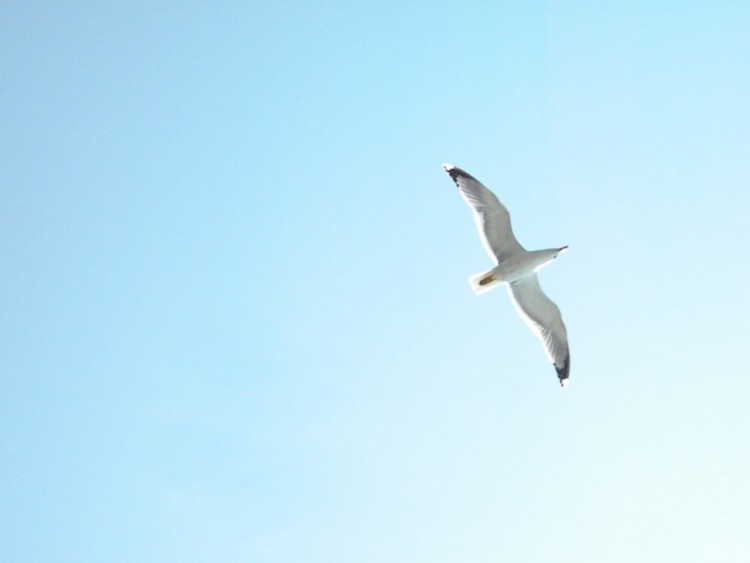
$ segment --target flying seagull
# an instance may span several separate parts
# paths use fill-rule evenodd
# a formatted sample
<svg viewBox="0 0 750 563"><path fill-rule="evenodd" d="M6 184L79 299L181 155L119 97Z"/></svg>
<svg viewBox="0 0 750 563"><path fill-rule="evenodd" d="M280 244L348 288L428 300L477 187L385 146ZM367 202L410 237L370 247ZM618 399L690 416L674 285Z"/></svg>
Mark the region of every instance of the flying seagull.
<svg viewBox="0 0 750 563"><path fill-rule="evenodd" d="M536 272L566 250L567 246L556 248L532 251L525 250L517 240L512 231L509 212L493 193L471 175L451 164L444 164L443 168L455 182L462 196L471 209L484 248L497 265L493 269L470 277L469 283L476 294L481 294L503 283L507 285L509 295L519 315L540 340L549 359L555 366L560 383L564 387L569 376L570 360L566 329L558 306L541 290Z"/></svg>

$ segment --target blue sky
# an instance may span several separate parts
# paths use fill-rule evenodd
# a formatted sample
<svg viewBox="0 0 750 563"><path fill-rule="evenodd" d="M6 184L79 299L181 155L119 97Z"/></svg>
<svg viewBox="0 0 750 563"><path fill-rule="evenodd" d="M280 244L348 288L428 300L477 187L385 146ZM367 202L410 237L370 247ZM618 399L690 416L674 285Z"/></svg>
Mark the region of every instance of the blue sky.
<svg viewBox="0 0 750 563"><path fill-rule="evenodd" d="M0 257L0 559L11 561L489 562L494 561L747 561L750 503L747 395L747 219L750 212L750 7L744 2L638 2L338 3L16 3L0 8L0 126ZM476 298L465 280L491 265L480 246L467 208L440 165L447 161L465 169L493 188L511 211L517 236L528 249L570 244L570 250L541 274L541 284L562 309L572 349L571 385L563 392L536 339L517 318L503 289Z"/></svg>

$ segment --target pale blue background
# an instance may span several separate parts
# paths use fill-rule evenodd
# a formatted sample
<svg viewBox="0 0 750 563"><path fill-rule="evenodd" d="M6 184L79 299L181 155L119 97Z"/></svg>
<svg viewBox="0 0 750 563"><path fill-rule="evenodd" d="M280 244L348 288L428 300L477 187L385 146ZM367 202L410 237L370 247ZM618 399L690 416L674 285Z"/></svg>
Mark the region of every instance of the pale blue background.
<svg viewBox="0 0 750 563"><path fill-rule="evenodd" d="M750 5L745 2L271 2L223 3L5 2L0 10L0 318L0 561L497 562L750 561L750 498L748 320L750 169ZM503 289L476 298L465 279L491 265L476 237L469 212L440 166L446 160L466 169L497 192L512 212L517 236L529 249L568 244L571 250L542 272L542 285L562 309L572 345L571 387L563 392L536 339L517 318Z"/></svg>

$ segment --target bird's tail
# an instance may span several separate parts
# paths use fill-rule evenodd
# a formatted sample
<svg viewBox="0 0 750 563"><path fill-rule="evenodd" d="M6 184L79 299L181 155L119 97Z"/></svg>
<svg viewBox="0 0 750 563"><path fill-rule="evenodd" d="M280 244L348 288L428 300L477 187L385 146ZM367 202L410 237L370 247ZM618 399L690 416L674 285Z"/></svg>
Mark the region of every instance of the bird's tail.
<svg viewBox="0 0 750 563"><path fill-rule="evenodd" d="M494 269L488 271L470 276L469 281L472 290L478 295L482 294L502 284L502 281L494 276Z"/></svg>

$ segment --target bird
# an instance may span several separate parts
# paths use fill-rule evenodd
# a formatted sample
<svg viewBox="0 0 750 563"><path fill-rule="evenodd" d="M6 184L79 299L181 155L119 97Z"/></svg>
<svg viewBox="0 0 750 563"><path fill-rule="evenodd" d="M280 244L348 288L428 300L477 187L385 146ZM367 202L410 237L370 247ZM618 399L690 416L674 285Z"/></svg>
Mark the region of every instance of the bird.
<svg viewBox="0 0 750 563"><path fill-rule="evenodd" d="M559 308L542 290L536 272L567 250L567 246L532 251L528 251L521 245L513 234L509 212L496 195L470 174L450 164L444 164L443 168L455 183L461 195L471 209L480 239L487 253L497 265L490 270L470 276L469 283L476 294L482 294L502 284L507 286L509 296L518 314L541 342L548 359L553 363L561 386L565 387L568 381L570 368L570 357L567 333Z"/></svg>

